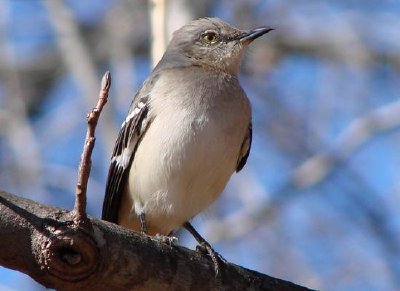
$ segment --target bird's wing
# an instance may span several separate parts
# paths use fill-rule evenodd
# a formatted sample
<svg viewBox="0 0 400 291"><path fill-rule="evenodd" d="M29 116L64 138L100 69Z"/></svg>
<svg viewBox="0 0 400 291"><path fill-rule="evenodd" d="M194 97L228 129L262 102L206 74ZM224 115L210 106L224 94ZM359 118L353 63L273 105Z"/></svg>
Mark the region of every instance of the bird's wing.
<svg viewBox="0 0 400 291"><path fill-rule="evenodd" d="M111 159L107 181L102 213L102 219L112 222L118 223L118 214L121 200L129 170L135 155L136 150L147 129L151 122L148 112L149 112L149 96L153 81L150 84L145 82L142 87L138 90L129 110L128 114L121 128L115 144Z"/></svg>
<svg viewBox="0 0 400 291"><path fill-rule="evenodd" d="M252 123L250 122L248 130L243 142L241 146L240 153L236 169L236 172L238 172L243 168L247 161L248 157L250 153L251 146L252 140Z"/></svg>

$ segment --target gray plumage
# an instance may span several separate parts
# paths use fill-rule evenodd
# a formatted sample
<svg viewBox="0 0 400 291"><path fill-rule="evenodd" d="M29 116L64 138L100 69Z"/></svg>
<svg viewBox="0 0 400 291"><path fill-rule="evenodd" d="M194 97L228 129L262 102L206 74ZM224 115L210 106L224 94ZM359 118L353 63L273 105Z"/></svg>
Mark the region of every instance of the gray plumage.
<svg viewBox="0 0 400 291"><path fill-rule="evenodd" d="M122 126L113 153L107 183L102 218L107 220L138 231L144 229L138 216L145 214L148 233L166 235L178 228L208 206L220 195L233 172L241 170L245 164L250 151L252 133L250 104L238 80L239 67L244 50L251 41L272 29L265 27L249 31L239 30L216 18L204 18L191 22L175 32L163 57L136 94L127 117Z"/></svg>

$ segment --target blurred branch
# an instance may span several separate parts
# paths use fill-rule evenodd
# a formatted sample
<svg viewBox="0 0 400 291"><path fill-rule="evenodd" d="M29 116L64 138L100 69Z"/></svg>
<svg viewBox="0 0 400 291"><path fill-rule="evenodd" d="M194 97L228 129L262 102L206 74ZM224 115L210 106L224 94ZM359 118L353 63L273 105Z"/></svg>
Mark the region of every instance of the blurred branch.
<svg viewBox="0 0 400 291"><path fill-rule="evenodd" d="M0 111L0 118L3 122L0 123L0 137L3 136L8 143L13 154L9 169L18 180L14 182L19 188L21 192L36 191L43 194L45 191L41 173L42 167L40 150L32 128L28 118L27 105L27 101L24 97L26 92L24 84L21 80L19 72L16 65L18 62L15 52L16 48L13 42L5 38L9 35L3 32L4 27L0 26L0 36L4 37L0 50L1 54L7 61L3 65L6 72L4 82L5 90L3 107ZM4 9L8 9L5 5Z"/></svg>
<svg viewBox="0 0 400 291"><path fill-rule="evenodd" d="M166 4L165 0L150 0L150 10L151 32L151 57L153 68L161 58L165 50L166 46L165 18Z"/></svg>
<svg viewBox="0 0 400 291"><path fill-rule="evenodd" d="M43 2L47 7L49 11L50 19L55 30L63 59L70 73L74 76L74 80L82 90L84 99L88 108L93 104L97 89L97 74L95 65L83 39L80 34L76 23L73 19L71 12L68 8L66 3L60 0L48 1ZM103 114L103 118L106 120L101 130L104 137L102 141L106 143L106 150L111 151L115 138L115 134L117 127L109 111L106 110Z"/></svg>
<svg viewBox="0 0 400 291"><path fill-rule="evenodd" d="M400 101L396 101L377 109L366 115L353 121L343 132L338 139L337 145L327 152L315 155L304 162L294 170L293 179L293 184L298 188L310 187L321 181L330 173L338 162L346 160L352 153L362 145L368 142L371 138L384 131L392 130L400 126Z"/></svg>
<svg viewBox="0 0 400 291"><path fill-rule="evenodd" d="M349 177L357 187L355 190L348 186L335 183L335 187L340 191L350 193L345 197L349 200L350 204L356 206L358 210L363 213L367 223L367 227L372 233L371 237L378 245L387 264L388 274L391 278L393 282L397 287L396 289L400 289L400 267L393 258L397 258L400 253L400 241L394 229L390 226L392 214L384 198L382 199L381 194L376 192L372 187L369 187L368 183L348 166L343 168L344 170L342 174ZM354 210L349 211L340 206L336 209L349 217L349 220L359 224L363 224L354 214ZM331 206L336 202L331 200ZM361 191L357 188L362 188L362 191Z"/></svg>
<svg viewBox="0 0 400 291"><path fill-rule="evenodd" d="M272 43L278 59L285 55L296 54L309 55L363 67L374 65L378 63L388 63L395 67L400 68L400 56L398 48L399 42L391 39L390 32L386 35L388 43L381 43L382 47L378 48L376 42L372 42L373 39L379 40L383 32L377 27L373 27L369 30L364 28L370 26L371 20L370 14L360 12L356 10L346 10L341 14L340 21L333 17L332 21L328 21L321 15L313 17L301 14L295 15L289 6L284 4L276 6L268 11L268 20L277 24L276 29L281 32L273 39ZM374 19L377 23L378 21L391 23L392 27L398 27L400 22L398 17L393 17L389 19L385 13L376 12ZM393 46L394 50L388 50L382 49L390 43ZM283 25L281 19L291 19ZM310 4L311 10L315 4ZM329 18L333 16L325 15Z"/></svg>
<svg viewBox="0 0 400 291"><path fill-rule="evenodd" d="M149 29L138 25L146 20L143 11L147 11L139 2L129 1L120 1L115 3L108 13L103 21L104 29L105 33L101 33L102 36L100 40L99 49L105 51L109 60L110 66L113 73L114 84L113 89L113 102L110 104L115 105L116 112L121 112L125 113L134 93L136 76L135 71L135 65L137 48L144 44L145 35L147 37Z"/></svg>
<svg viewBox="0 0 400 291"><path fill-rule="evenodd" d="M212 0L193 1L175 0L167 0L168 5L165 8L166 13L165 26L165 31L166 41L167 43L172 36L172 33L191 21L192 20L210 14L206 11L210 7L210 3Z"/></svg>

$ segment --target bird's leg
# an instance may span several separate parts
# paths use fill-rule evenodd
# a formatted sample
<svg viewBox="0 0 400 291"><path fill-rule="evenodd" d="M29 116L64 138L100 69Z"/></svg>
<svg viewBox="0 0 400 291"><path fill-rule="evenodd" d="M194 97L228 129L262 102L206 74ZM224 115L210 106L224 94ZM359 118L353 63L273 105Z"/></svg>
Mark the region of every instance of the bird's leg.
<svg viewBox="0 0 400 291"><path fill-rule="evenodd" d="M158 241L165 243L171 246L175 243L176 243L178 239L176 237L168 235L168 236L163 235L159 234L156 234L153 238ZM141 229L141 234L143 235L147 235L148 232L146 220L146 216L144 212L143 212L139 214L140 225Z"/></svg>
<svg viewBox="0 0 400 291"><path fill-rule="evenodd" d="M142 211L139 215L140 225L142 235L146 235L147 233L147 227L145 213L143 212Z"/></svg>
<svg viewBox="0 0 400 291"><path fill-rule="evenodd" d="M219 273L219 265L220 267L219 261L223 262L221 263L226 263L226 260L218 253L214 250L211 246L195 229L189 222L185 222L183 226L184 228L190 232L199 244L199 248L196 248L197 251L199 251L204 254L205 252L208 253L212 260L214 264L214 269L217 276Z"/></svg>

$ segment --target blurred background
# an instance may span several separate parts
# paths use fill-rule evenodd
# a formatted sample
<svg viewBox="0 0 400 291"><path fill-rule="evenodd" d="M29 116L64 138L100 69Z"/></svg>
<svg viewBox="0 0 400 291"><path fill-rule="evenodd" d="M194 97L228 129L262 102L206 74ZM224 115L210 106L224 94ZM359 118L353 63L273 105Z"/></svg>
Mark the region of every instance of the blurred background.
<svg viewBox="0 0 400 291"><path fill-rule="evenodd" d="M221 198L207 211L194 220L194 225L228 261L311 288L326 290L400 290L400 0L275 1L271 0L196 1L172 0L117 0L109 1L87 0L1 0L0 9L0 189L44 203L69 209L73 207L77 169L86 129L85 115L95 105L102 73L111 70L113 81L109 102L99 122L88 194L88 213L100 217L104 189L111 149L135 91L159 59L173 31L194 18L216 16L242 29L268 25L277 29L254 42L246 55L241 72L241 83L252 102L254 115L252 152L244 170L233 176ZM0 290L40 290L45 289L24 274L0 267ZM180 244L194 249L195 241L183 230L180 234Z"/></svg>

